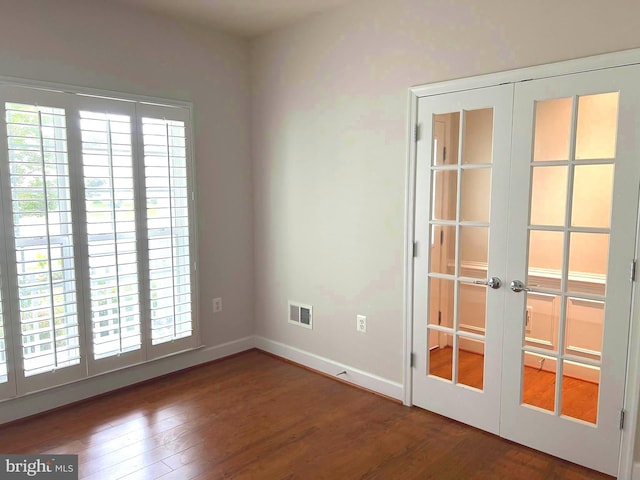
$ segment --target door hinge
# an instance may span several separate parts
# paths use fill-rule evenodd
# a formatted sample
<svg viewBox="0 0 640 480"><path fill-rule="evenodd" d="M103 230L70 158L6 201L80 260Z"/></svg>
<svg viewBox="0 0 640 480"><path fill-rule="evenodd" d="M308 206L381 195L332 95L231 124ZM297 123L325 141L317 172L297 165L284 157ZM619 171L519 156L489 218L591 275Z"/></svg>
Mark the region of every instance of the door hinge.
<svg viewBox="0 0 640 480"><path fill-rule="evenodd" d="M633 282L635 281L636 277L636 270L637 262L635 259L631 262L630 269L630 281Z"/></svg>
<svg viewBox="0 0 640 480"><path fill-rule="evenodd" d="M445 145L443 148L443 163L446 163L447 155L447 148Z"/></svg>
<svg viewBox="0 0 640 480"><path fill-rule="evenodd" d="M410 366L411 368L415 367L416 363L415 353L411 352L410 355Z"/></svg>
<svg viewBox="0 0 640 480"><path fill-rule="evenodd" d="M440 245L444 245L443 244L444 233L442 229L440 231Z"/></svg>
<svg viewBox="0 0 640 480"><path fill-rule="evenodd" d="M438 325L441 325L442 317L442 312L440 311L438 311Z"/></svg>
<svg viewBox="0 0 640 480"><path fill-rule="evenodd" d="M420 140L420 124L417 123L415 126L414 131L414 137L416 142Z"/></svg>
<svg viewBox="0 0 640 480"><path fill-rule="evenodd" d="M620 414L619 426L620 430L623 430L624 428L625 414L625 410L623 409L621 409Z"/></svg>
<svg viewBox="0 0 640 480"><path fill-rule="evenodd" d="M415 259L418 255L418 242L416 241L414 241L413 246L413 256Z"/></svg>

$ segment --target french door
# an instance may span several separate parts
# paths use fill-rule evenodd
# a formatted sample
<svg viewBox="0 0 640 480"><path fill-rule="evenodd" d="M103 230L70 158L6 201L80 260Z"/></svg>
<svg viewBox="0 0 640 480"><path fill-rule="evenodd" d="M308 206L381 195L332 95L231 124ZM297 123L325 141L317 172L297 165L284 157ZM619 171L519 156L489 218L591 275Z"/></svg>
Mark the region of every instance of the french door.
<svg viewBox="0 0 640 480"><path fill-rule="evenodd" d="M613 475L617 472L620 443L620 413L623 406L632 285L629 272L634 255L640 179L640 139L640 98L632 92L640 79L640 67L631 66L423 98L419 104L419 120L425 131L417 150L416 207L416 240L429 248L418 249L414 271L414 348L417 360L413 378L413 403L523 444ZM438 163L438 138L432 125L441 120L450 133L444 136L450 164Z"/></svg>
<svg viewBox="0 0 640 480"><path fill-rule="evenodd" d="M414 325L415 359L420 375L414 375L413 404L495 433L499 432L502 337L502 318L505 290L494 283L492 288L485 285L486 278L505 278L506 266L509 154L513 86L508 85L424 98L419 103L420 124L426 140L418 143L418 156L416 200L418 215L415 228L419 254L416 258Z"/></svg>

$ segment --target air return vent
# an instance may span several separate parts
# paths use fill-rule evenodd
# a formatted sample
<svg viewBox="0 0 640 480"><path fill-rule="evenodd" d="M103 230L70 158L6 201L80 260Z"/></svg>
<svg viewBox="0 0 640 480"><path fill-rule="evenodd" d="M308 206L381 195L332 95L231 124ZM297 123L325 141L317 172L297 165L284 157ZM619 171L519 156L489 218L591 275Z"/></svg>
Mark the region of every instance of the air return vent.
<svg viewBox="0 0 640 480"><path fill-rule="evenodd" d="M313 308L310 306L290 301L288 302L289 310L289 323L304 327L312 330L312 322L313 316L312 312Z"/></svg>

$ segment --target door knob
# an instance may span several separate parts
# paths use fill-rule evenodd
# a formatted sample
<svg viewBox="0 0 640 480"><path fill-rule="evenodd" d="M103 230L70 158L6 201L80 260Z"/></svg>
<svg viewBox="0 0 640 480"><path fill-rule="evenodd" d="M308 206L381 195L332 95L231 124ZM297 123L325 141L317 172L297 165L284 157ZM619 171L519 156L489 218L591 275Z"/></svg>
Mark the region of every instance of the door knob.
<svg viewBox="0 0 640 480"><path fill-rule="evenodd" d="M510 287L512 291L517 293L519 292L526 291L530 291L530 289L529 288L525 286L523 282L519 280L515 280L511 282Z"/></svg>
<svg viewBox="0 0 640 480"><path fill-rule="evenodd" d="M493 289L498 289L502 286L501 280L497 277L492 277L486 280L477 280L473 282L474 284L481 285L485 285Z"/></svg>

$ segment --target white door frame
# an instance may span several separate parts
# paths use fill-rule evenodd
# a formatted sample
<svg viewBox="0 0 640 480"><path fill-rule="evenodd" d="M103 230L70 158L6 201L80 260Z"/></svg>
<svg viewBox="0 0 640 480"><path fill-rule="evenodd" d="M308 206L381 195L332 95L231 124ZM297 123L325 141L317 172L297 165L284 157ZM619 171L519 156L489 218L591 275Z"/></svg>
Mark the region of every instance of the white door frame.
<svg viewBox="0 0 640 480"><path fill-rule="evenodd" d="M415 194L416 166L416 139L425 132L420 132L417 121L418 113L418 99L426 96L475 89L507 83L516 83L528 80L546 78L635 64L640 64L640 49L634 49L614 53L491 74L453 80L426 85L411 87L408 94L407 143L407 172L405 188L405 258L404 295L403 404L412 406L412 375L413 314L414 242ZM635 442L640 401L640 303L640 281L636 281L633 292L627 365L627 373L624 404L625 414L625 423L622 433L618 477L632 479ZM635 258L640 255L640 235L637 235ZM424 251L427 246L417 246Z"/></svg>

